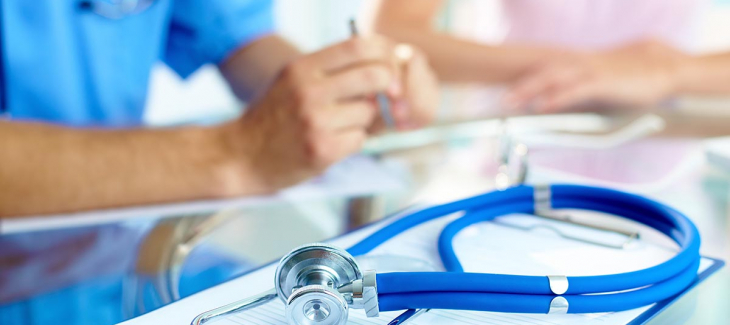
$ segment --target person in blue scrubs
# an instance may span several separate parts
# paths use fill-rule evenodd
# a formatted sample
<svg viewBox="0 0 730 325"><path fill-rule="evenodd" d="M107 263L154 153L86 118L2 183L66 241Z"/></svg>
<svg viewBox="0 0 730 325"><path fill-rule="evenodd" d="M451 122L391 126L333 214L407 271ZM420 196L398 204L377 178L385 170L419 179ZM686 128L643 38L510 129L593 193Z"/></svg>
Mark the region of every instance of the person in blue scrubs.
<svg viewBox="0 0 730 325"><path fill-rule="evenodd" d="M367 136L383 128L374 96L384 92L390 99L398 129L414 128L429 122L437 102L435 77L421 52L379 36L357 37L305 55L274 33L271 0L0 0L0 218L196 199L265 194L308 179L349 154L356 153ZM131 223L109 227L0 237L0 324L112 324L124 319L120 307L123 277L133 267L134 251L150 225ZM216 64L235 94L249 104L245 115L214 126L184 126L160 129L146 128L142 121L151 67L161 60L184 78L204 64ZM189 281L189 293L221 282L243 266L223 258L198 264L199 268L183 275L182 279L200 277ZM215 255L206 251L206 259Z"/></svg>
<svg viewBox="0 0 730 325"><path fill-rule="evenodd" d="M356 37L305 56L273 32L272 1L252 0L1 0L2 71L0 135L0 217L7 217L195 199L267 194L315 176L331 164L357 151L368 135L382 128L374 96L377 92L389 95L398 129L414 128L429 122L436 104L437 81L421 52L379 36ZM185 126L163 129L144 128L142 117L152 65L162 60L184 78L208 62L217 65L235 94L250 104L247 112L238 118L215 126Z"/></svg>

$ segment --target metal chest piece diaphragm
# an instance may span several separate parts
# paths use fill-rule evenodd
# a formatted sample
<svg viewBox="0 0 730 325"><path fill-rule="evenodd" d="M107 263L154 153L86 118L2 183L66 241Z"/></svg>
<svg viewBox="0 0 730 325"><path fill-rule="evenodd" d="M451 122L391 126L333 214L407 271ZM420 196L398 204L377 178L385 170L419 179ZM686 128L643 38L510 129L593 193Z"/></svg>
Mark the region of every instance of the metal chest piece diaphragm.
<svg viewBox="0 0 730 325"><path fill-rule="evenodd" d="M287 300L286 311L286 317L290 325L343 325L347 323L348 313L348 305L342 295L336 290L329 287L318 285L308 285L293 291Z"/></svg>
<svg viewBox="0 0 730 325"><path fill-rule="evenodd" d="M286 305L287 321L293 325L333 325L346 323L349 309L348 301L338 288L362 279L363 275L355 259L344 250L327 244L315 243L298 247L283 257L278 265L275 275L275 287L279 297Z"/></svg>

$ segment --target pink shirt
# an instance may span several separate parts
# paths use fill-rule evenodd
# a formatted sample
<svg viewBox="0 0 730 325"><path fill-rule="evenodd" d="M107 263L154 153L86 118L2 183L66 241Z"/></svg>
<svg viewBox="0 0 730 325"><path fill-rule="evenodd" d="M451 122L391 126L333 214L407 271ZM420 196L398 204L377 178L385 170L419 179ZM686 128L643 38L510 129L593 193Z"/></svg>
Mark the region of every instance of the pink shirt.
<svg viewBox="0 0 730 325"><path fill-rule="evenodd" d="M589 50L611 47L642 39L655 38L665 41L677 47L686 49L690 44L690 37L698 10L703 0L502 0L502 6L507 26L505 41L513 42L564 46Z"/></svg>

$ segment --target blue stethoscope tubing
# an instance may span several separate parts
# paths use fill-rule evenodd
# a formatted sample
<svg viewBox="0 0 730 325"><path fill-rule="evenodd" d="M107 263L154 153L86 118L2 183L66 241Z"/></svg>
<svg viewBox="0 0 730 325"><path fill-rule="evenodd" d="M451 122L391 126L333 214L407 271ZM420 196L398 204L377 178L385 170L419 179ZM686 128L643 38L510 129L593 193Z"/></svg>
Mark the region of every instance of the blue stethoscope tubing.
<svg viewBox="0 0 730 325"><path fill-rule="evenodd" d="M438 252L447 272L405 272L383 273L377 275L378 294L381 311L424 308L526 313L547 313L554 297L548 277L464 272L453 247L453 239L463 229L476 223L488 221L500 216L516 213L534 214L536 189L531 186L519 186L417 211L382 228L350 248L348 252L355 256L366 254L381 244L403 232L425 222L458 212L464 212L462 216L448 224L442 231L438 240ZM603 212L636 221L658 230L676 242L680 249L675 256L660 264L641 270L626 273L592 276L568 276L569 289L561 296L569 302L568 313L587 313L621 311L645 306L678 295L695 281L700 261L700 236L694 224L683 214L661 203L636 195L603 188L575 185L551 185L550 190L552 208L589 210Z"/></svg>

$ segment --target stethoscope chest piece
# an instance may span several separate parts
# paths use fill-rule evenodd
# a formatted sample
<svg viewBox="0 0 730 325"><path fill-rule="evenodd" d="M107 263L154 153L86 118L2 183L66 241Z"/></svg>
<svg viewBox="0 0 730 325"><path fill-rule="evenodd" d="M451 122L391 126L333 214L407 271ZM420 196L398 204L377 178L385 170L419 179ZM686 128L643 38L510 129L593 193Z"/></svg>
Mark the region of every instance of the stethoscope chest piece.
<svg viewBox="0 0 730 325"><path fill-rule="evenodd" d="M316 285L307 285L294 291L288 298L286 308L286 315L290 324L303 325L333 325L346 324L348 316L348 306L342 294L331 288L326 286Z"/></svg>
<svg viewBox="0 0 730 325"><path fill-rule="evenodd" d="M362 272L354 258L347 251L327 244L316 243L299 247L295 249L281 259L275 274L275 289L279 297L286 305L287 319L291 325L327 325L346 324L349 307L358 308L365 308L369 315L378 313L377 302L377 294L374 271Z"/></svg>

